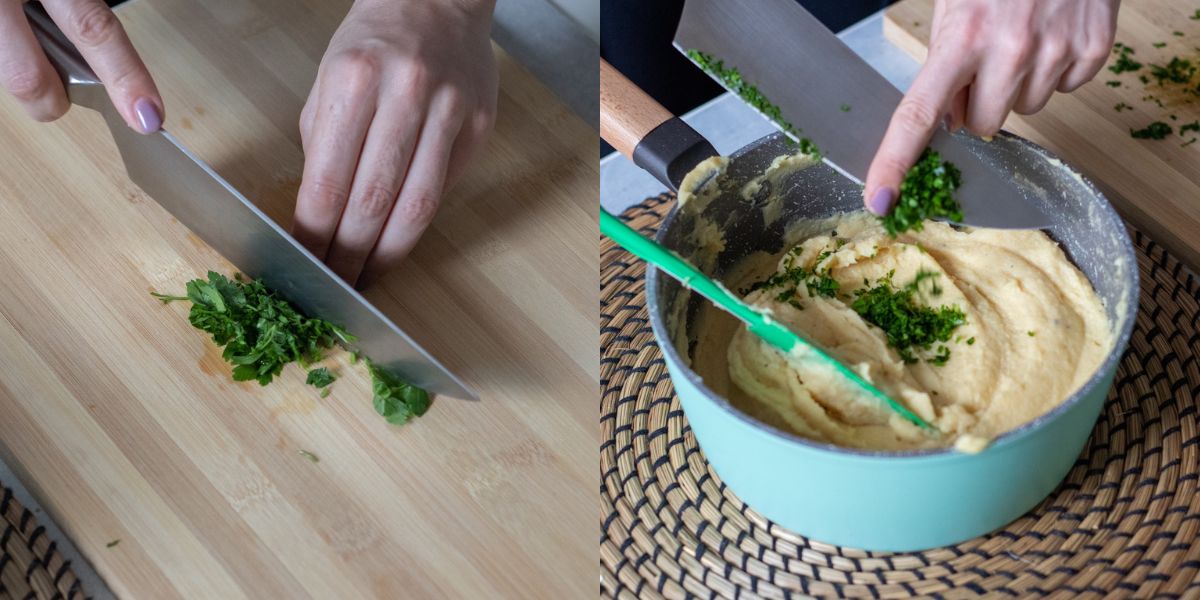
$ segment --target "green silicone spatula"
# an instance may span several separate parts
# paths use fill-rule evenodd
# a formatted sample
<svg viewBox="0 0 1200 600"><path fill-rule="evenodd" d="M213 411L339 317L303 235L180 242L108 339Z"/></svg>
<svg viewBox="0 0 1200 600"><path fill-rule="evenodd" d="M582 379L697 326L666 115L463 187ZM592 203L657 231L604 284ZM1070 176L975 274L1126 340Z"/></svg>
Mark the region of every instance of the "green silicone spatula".
<svg viewBox="0 0 1200 600"><path fill-rule="evenodd" d="M682 258L654 241L643 237L634 230L603 209L600 215L600 231L636 256L654 265L744 322L750 331L771 345L788 354L798 353L823 361L843 376L858 385L863 391L884 403L897 413L922 428L936 431L931 425L902 405L896 402L848 368L786 327L769 318L743 302L723 286L709 278Z"/></svg>

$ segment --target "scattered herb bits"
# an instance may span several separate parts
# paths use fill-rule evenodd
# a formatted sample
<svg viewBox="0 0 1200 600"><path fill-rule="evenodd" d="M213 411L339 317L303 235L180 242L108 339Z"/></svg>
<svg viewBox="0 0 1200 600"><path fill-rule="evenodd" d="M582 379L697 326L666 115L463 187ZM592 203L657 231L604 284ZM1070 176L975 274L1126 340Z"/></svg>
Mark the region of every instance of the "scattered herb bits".
<svg viewBox="0 0 1200 600"><path fill-rule="evenodd" d="M736 67L726 66L723 62L706 53L691 48L686 55L707 73L718 80L745 101L766 116L784 131L798 140L799 148L803 153L819 157L819 151L813 142L801 136L801 131L783 118L780 108L769 100L753 85L745 81Z"/></svg>
<svg viewBox="0 0 1200 600"><path fill-rule="evenodd" d="M1116 112L1120 112L1124 110L1131 110L1131 108L1126 102L1120 102L1113 106Z"/></svg>
<svg viewBox="0 0 1200 600"><path fill-rule="evenodd" d="M1145 128L1137 130L1130 129L1131 136L1136 139L1149 139L1160 140L1173 133L1173 129L1169 124L1160 121L1156 121L1151 123Z"/></svg>
<svg viewBox="0 0 1200 600"><path fill-rule="evenodd" d="M909 170L900 186L898 199L890 214L880 217L881 223L891 237L910 230L922 231L925 219L945 218L952 221L961 221L963 217L961 206L954 197L954 192L961 184L961 172L952 164L943 160L936 151L927 148L915 165Z"/></svg>
<svg viewBox="0 0 1200 600"><path fill-rule="evenodd" d="M1165 42L1157 42L1152 44L1154 48L1163 48L1167 45L1166 44Z"/></svg>
<svg viewBox="0 0 1200 600"><path fill-rule="evenodd" d="M1122 86L1121 82L1117 80L1106 81L1106 86L1117 88Z"/></svg>
<svg viewBox="0 0 1200 600"><path fill-rule="evenodd" d="M1194 13L1188 18L1191 20L1200 20L1200 9L1196 9Z"/></svg>
<svg viewBox="0 0 1200 600"><path fill-rule="evenodd" d="M309 451L302 449L298 450L298 452L301 456L313 463L319 463L320 461L319 457L315 454Z"/></svg>
<svg viewBox="0 0 1200 600"><path fill-rule="evenodd" d="M839 107L842 112L850 112L851 108L852 107L848 104L843 104Z"/></svg>
<svg viewBox="0 0 1200 600"><path fill-rule="evenodd" d="M118 545L121 541L120 539L114 539L106 544L106 548L112 548Z"/></svg>
<svg viewBox="0 0 1200 600"><path fill-rule="evenodd" d="M1125 72L1136 71L1142 68L1142 64L1131 57L1135 53L1134 49L1118 41L1114 46L1114 52L1118 55L1115 63L1109 67L1110 71L1116 74L1120 74Z"/></svg>

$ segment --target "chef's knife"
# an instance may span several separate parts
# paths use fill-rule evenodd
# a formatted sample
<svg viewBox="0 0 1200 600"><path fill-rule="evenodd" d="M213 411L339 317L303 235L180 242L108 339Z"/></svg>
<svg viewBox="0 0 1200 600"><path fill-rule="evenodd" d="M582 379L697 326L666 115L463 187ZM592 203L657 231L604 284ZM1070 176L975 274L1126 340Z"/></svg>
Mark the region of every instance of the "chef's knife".
<svg viewBox="0 0 1200 600"><path fill-rule="evenodd" d="M831 166L861 184L902 94L794 0L687 0L673 43L685 55L693 48L739 70L745 82L758 88L766 99L779 106L783 119L802 131L802 135L812 140ZM962 184L957 196L964 209L964 224L982 227L1025 229L1049 227L1050 221L1011 181L1011 174L999 172L940 127L929 145L962 171Z"/></svg>
<svg viewBox="0 0 1200 600"><path fill-rule="evenodd" d="M464 399L476 399L475 394L400 329L213 170L166 131L143 136L131 130L113 106L96 75L38 3L27 3L24 9L45 52L64 80L70 102L99 111L104 118L119 150L131 180L202 239L251 278L259 279L308 314L331 320L357 336L355 347L380 366L431 392Z"/></svg>

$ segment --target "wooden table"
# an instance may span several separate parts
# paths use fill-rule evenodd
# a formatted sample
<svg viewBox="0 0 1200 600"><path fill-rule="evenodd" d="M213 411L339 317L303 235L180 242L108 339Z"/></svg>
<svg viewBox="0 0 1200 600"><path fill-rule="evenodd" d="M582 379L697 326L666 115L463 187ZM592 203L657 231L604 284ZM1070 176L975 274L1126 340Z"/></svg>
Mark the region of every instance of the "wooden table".
<svg viewBox="0 0 1200 600"><path fill-rule="evenodd" d="M1200 144L1180 147L1189 138L1173 135L1162 141L1132 139L1130 129L1141 129L1156 119L1178 127L1200 119L1200 97L1179 93L1179 84L1165 90L1156 84L1142 85L1134 72L1117 75L1105 68L1089 83L1070 94L1056 94L1042 111L1032 116L1011 115L1004 128L1044 146L1080 170L1102 190L1120 213L1195 269L1200 267ZM1174 55L1197 63L1200 56L1200 21L1190 19L1198 6L1172 0L1141 0L1121 3L1116 40L1132 46L1139 62L1165 64ZM920 61L926 58L934 0L904 0L886 10L884 36ZM1148 94L1158 97L1163 107L1142 98ZM1124 101L1132 110L1115 111L1114 106ZM1108 81L1121 81L1121 87L1109 87ZM1155 48L1154 43L1165 43L1164 48Z"/></svg>
<svg viewBox="0 0 1200 600"><path fill-rule="evenodd" d="M328 362L342 376L323 400L293 365L270 387L232 383L216 348L186 322L186 305L163 306L148 295L151 290L175 291L210 268L228 273L235 269L128 181L109 135L96 114L78 108L53 126L30 123L7 96L0 103L0 452L118 595L133 598L574 597L595 593L595 538L597 346L597 135L501 52L501 87L497 130L464 182L452 192L417 250L400 270L367 292L373 302L482 394L480 402L438 399L426 416L404 427L389 426L372 411L368 376L341 353ZM275 218L288 224L303 162L296 122L327 41L350 4L347 0L141 0L119 11L156 78L167 102L167 127Z"/></svg>

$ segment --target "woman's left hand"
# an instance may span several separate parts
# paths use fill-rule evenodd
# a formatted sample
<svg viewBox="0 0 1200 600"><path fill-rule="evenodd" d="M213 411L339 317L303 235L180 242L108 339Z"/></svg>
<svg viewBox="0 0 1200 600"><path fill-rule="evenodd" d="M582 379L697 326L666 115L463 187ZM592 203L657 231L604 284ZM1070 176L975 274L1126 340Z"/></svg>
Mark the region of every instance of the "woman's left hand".
<svg viewBox="0 0 1200 600"><path fill-rule="evenodd" d="M357 0L329 44L299 123L306 160L293 223L294 236L350 284L375 278L405 258L436 214L443 191L460 175L472 154L482 145L494 122L498 76L489 36L494 0Z"/></svg>

